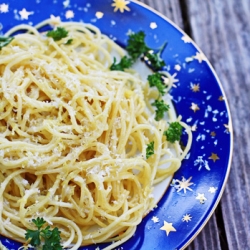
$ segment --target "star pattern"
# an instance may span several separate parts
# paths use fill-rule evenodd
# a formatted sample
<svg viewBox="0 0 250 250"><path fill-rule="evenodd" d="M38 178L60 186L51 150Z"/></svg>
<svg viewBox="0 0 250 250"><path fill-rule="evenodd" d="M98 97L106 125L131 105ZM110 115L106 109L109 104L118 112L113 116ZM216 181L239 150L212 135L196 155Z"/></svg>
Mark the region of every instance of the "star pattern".
<svg viewBox="0 0 250 250"><path fill-rule="evenodd" d="M192 184L195 184L190 182L192 178L191 176L189 179L186 180L183 176L182 179L183 180L175 180L174 183L175 183L174 185L177 190L177 192L181 192L179 191L183 190L185 194L187 190L194 191L188 186L194 185Z"/></svg>
<svg viewBox="0 0 250 250"><path fill-rule="evenodd" d="M61 19L60 16L57 16L57 17L53 15L50 15L50 21L51 25L56 26L60 24L61 23Z"/></svg>
<svg viewBox="0 0 250 250"><path fill-rule="evenodd" d="M197 194L196 199L200 201L201 204L204 204L207 199L203 193L201 194L202 193L198 193L198 196Z"/></svg>
<svg viewBox="0 0 250 250"><path fill-rule="evenodd" d="M195 132L197 129L197 125L195 123L192 127L191 125L191 131Z"/></svg>
<svg viewBox="0 0 250 250"><path fill-rule="evenodd" d="M192 102L190 109L191 109L195 112L199 110L200 109L197 104L193 103Z"/></svg>
<svg viewBox="0 0 250 250"><path fill-rule="evenodd" d="M172 223L169 223L164 220L164 226L163 226L159 229L162 230L166 231L167 236L168 236L170 232L176 232L176 230L172 225Z"/></svg>
<svg viewBox="0 0 250 250"><path fill-rule="evenodd" d="M99 19L101 19L104 15L104 13L99 11L97 12L96 12L95 16Z"/></svg>
<svg viewBox="0 0 250 250"><path fill-rule="evenodd" d="M9 10L9 5L4 3L2 4L0 4L0 13L7 13Z"/></svg>
<svg viewBox="0 0 250 250"><path fill-rule="evenodd" d="M159 222L159 218L155 216L153 216L152 219L153 222L155 223Z"/></svg>
<svg viewBox="0 0 250 250"><path fill-rule="evenodd" d="M208 158L214 161L212 162L217 162L215 161L220 159L217 154L213 153L212 153L210 157Z"/></svg>
<svg viewBox="0 0 250 250"><path fill-rule="evenodd" d="M151 30L152 29L156 29L157 28L157 24L155 22L151 22L150 25Z"/></svg>
<svg viewBox="0 0 250 250"><path fill-rule="evenodd" d="M224 101L224 96L221 96L217 99L220 101Z"/></svg>
<svg viewBox="0 0 250 250"><path fill-rule="evenodd" d="M225 129L226 127L226 132L229 133L233 130L232 129L230 124L224 124Z"/></svg>
<svg viewBox="0 0 250 250"><path fill-rule="evenodd" d="M66 11L65 15L66 19L70 19L74 17L74 12L71 10L67 10L69 11Z"/></svg>
<svg viewBox="0 0 250 250"><path fill-rule="evenodd" d="M118 10L123 13L124 11L125 10L130 11L130 9L127 5L131 2L123 0L112 0L115 2L111 4L113 5L112 6L114 7L114 12L116 12Z"/></svg>
<svg viewBox="0 0 250 250"><path fill-rule="evenodd" d="M33 12L29 12L24 8L20 11L19 12L19 13L21 17L22 20L25 20L23 19L28 20L30 14L31 15L35 13Z"/></svg>
<svg viewBox="0 0 250 250"><path fill-rule="evenodd" d="M197 92L200 91L200 84L199 83L195 84L191 83L190 85L191 85L190 89L191 88L193 92Z"/></svg>
<svg viewBox="0 0 250 250"><path fill-rule="evenodd" d="M217 188L215 187L210 187L208 191L209 192L212 194L216 192Z"/></svg>
<svg viewBox="0 0 250 250"><path fill-rule="evenodd" d="M187 215L183 215L182 221L184 222L188 222L191 221L192 218L190 214L185 214Z"/></svg>
<svg viewBox="0 0 250 250"><path fill-rule="evenodd" d="M199 63L201 63L201 62L206 60L206 58L204 54L200 52L196 52L196 54L193 58L198 60Z"/></svg>
<svg viewBox="0 0 250 250"><path fill-rule="evenodd" d="M185 42L183 43L191 43L192 41L192 40L189 36L185 34L181 39Z"/></svg>
<svg viewBox="0 0 250 250"><path fill-rule="evenodd" d="M176 64L174 68L175 70L180 71L181 70L181 66L178 64Z"/></svg>
<svg viewBox="0 0 250 250"><path fill-rule="evenodd" d="M217 136L215 135L217 134L213 131L209 134L213 137Z"/></svg>

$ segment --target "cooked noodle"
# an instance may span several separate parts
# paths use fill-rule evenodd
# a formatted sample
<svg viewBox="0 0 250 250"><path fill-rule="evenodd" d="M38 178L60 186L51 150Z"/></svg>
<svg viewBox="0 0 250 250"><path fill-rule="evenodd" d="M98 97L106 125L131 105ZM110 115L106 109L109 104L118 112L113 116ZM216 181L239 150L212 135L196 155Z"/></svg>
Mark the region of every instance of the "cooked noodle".
<svg viewBox="0 0 250 250"><path fill-rule="evenodd" d="M105 249L111 249L130 238L145 214L155 206L153 195L153 186L170 176L178 169L190 146L191 140L190 129L182 122L189 136L188 144L183 153L178 142L169 143L163 133L169 127L168 122L177 120L173 107L162 121L154 121L154 111L150 106L150 100L157 98L157 90L148 86L135 71L110 71L109 68L113 61L114 54L121 58L125 51L92 25L72 22L59 24L69 32L67 37L56 42L37 31L51 21L47 20L36 27L25 25L16 26L5 35L16 34L14 40L0 51L0 184L0 234L25 243L26 228L35 229L32 219L42 216L52 227L58 227L61 233L63 247L77 249L82 245L104 242L117 242ZM154 154L146 159L147 144L154 141ZM171 76L165 72L171 86ZM73 39L71 44L66 44L69 39ZM165 100L171 105L170 97Z"/></svg>

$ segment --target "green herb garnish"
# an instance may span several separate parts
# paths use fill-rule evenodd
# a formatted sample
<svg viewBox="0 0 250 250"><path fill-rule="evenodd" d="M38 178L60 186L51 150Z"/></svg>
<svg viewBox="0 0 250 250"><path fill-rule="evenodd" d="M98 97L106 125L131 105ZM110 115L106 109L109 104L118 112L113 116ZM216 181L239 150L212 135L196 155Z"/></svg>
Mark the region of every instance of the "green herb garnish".
<svg viewBox="0 0 250 250"><path fill-rule="evenodd" d="M73 41L73 39L71 39L67 40L68 41L64 44L66 45L70 45Z"/></svg>
<svg viewBox="0 0 250 250"><path fill-rule="evenodd" d="M47 228L42 229L42 228L46 222L43 218L36 218L38 219L33 219L32 222L36 225L37 229L38 230L33 230L27 229L27 231L25 235L25 239L28 240L30 239L30 244L35 247L39 247L44 250L61 250L63 249L61 245L60 244L61 239L60 234L60 232L57 227L52 230L50 230L50 226L45 227ZM40 246L42 241L44 243L41 248L41 246Z"/></svg>
<svg viewBox="0 0 250 250"><path fill-rule="evenodd" d="M147 80L148 80L150 87L154 87L155 86L158 90L161 95L164 95L165 93L165 86L162 81L162 75L159 73L157 72L153 74L148 76Z"/></svg>
<svg viewBox="0 0 250 250"><path fill-rule="evenodd" d="M168 106L170 105L165 104L163 100L155 100L153 104L152 102L152 106L155 106L157 108L156 113L155 120L157 121L161 120L164 116L164 112L168 111L170 107Z"/></svg>
<svg viewBox="0 0 250 250"><path fill-rule="evenodd" d="M116 63L116 58L114 58L114 61L110 68L110 70L115 70L124 71L124 69L129 68L131 67L133 62L132 59L131 59L126 56L125 56L123 57L122 57L120 62L118 63Z"/></svg>
<svg viewBox="0 0 250 250"><path fill-rule="evenodd" d="M57 27L57 29L56 30L52 30L48 32L47 33L47 37L52 37L54 41L58 41L62 39L63 38L67 37L68 33L68 31L61 27Z"/></svg>
<svg viewBox="0 0 250 250"><path fill-rule="evenodd" d="M154 141L150 142L148 145L147 143L146 154L146 159L147 159L152 155L154 154Z"/></svg>
<svg viewBox="0 0 250 250"><path fill-rule="evenodd" d="M126 50L127 50L129 55L134 61L139 58L142 54L150 50L145 43L145 33L142 31L137 32L139 33L134 33L130 35L128 41L128 45L126 46Z"/></svg>
<svg viewBox="0 0 250 250"><path fill-rule="evenodd" d="M174 143L176 141L180 141L182 133L182 127L180 123L178 122L171 122L167 130L163 132L166 137L167 141L172 142L170 143Z"/></svg>
<svg viewBox="0 0 250 250"><path fill-rule="evenodd" d="M6 37L0 36L0 50L4 47L8 45L14 38L15 37Z"/></svg>

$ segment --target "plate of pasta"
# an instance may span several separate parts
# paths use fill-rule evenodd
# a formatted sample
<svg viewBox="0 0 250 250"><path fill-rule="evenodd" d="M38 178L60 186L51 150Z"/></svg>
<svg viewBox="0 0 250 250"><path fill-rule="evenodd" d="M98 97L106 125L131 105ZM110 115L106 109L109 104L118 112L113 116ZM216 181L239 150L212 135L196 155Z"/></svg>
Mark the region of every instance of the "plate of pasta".
<svg viewBox="0 0 250 250"><path fill-rule="evenodd" d="M0 206L0 249L63 249L80 250L141 249L184 249L202 229L219 202L229 173L232 154L232 123L226 98L219 79L204 54L191 39L170 20L137 1L113 0L68 0L62 1L52 0L23 1L7 0L0 2Z"/></svg>

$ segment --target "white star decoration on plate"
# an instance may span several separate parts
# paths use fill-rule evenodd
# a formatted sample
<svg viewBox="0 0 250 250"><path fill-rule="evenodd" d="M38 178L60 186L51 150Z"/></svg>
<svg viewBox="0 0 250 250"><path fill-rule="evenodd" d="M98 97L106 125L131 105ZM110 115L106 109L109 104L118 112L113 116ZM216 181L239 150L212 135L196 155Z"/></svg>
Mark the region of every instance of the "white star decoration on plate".
<svg viewBox="0 0 250 250"><path fill-rule="evenodd" d="M69 19L74 17L74 12L72 10L68 10L65 14L66 19Z"/></svg>
<svg viewBox="0 0 250 250"><path fill-rule="evenodd" d="M2 4L0 4L0 13L6 13L9 11L8 7L9 9L9 5L4 3Z"/></svg>
<svg viewBox="0 0 250 250"><path fill-rule="evenodd" d="M206 61L206 58L204 54L200 52L196 52L196 55L193 57L199 61L200 64L202 61Z"/></svg>
<svg viewBox="0 0 250 250"><path fill-rule="evenodd" d="M151 220L155 223L159 222L159 218L155 216L153 216Z"/></svg>
<svg viewBox="0 0 250 250"><path fill-rule="evenodd" d="M200 201L201 204L204 204L207 199L203 193L201 194L202 193L198 193L197 197L195 198Z"/></svg>
<svg viewBox="0 0 250 250"><path fill-rule="evenodd" d="M155 22L151 22L150 25L151 30L152 29L156 29L157 28L157 24Z"/></svg>
<svg viewBox="0 0 250 250"><path fill-rule="evenodd" d="M53 15L50 15L51 24L55 26L60 24L61 23L61 19L60 16L57 16L57 17Z"/></svg>
<svg viewBox="0 0 250 250"><path fill-rule="evenodd" d="M210 187L208 191L208 192L213 193L215 193L217 189L216 187Z"/></svg>
<svg viewBox="0 0 250 250"><path fill-rule="evenodd" d="M192 41L192 40L189 36L185 34L181 39L186 43L191 43Z"/></svg>
<svg viewBox="0 0 250 250"><path fill-rule="evenodd" d="M190 182L192 178L191 176L189 179L184 179L186 178L182 177L182 180L178 180L178 179L173 180L174 184L174 186L177 190L177 192L180 192L181 190L185 191L183 192L186 193L186 190L193 191L189 186L194 185L192 184L195 184Z"/></svg>
<svg viewBox="0 0 250 250"><path fill-rule="evenodd" d="M33 12L29 12L24 8L20 11L19 12L19 13L21 17L22 20L25 20L23 19L28 20L30 14L31 15L35 13Z"/></svg>
<svg viewBox="0 0 250 250"><path fill-rule="evenodd" d="M104 13L99 11L97 12L96 12L95 16L99 19L101 19L103 17Z"/></svg>

